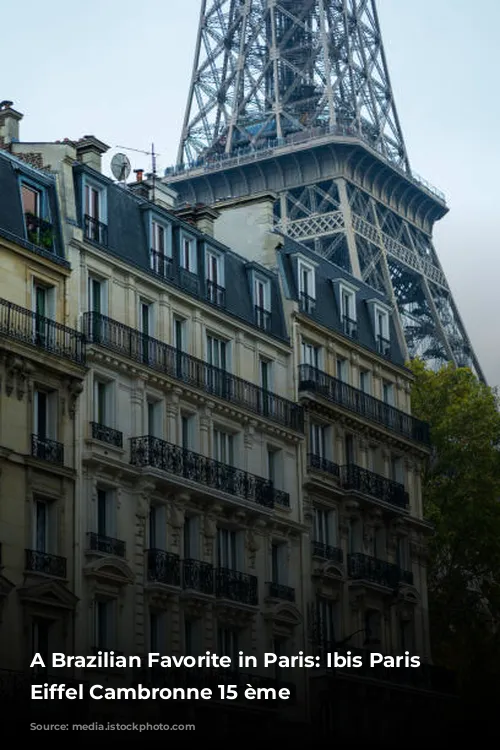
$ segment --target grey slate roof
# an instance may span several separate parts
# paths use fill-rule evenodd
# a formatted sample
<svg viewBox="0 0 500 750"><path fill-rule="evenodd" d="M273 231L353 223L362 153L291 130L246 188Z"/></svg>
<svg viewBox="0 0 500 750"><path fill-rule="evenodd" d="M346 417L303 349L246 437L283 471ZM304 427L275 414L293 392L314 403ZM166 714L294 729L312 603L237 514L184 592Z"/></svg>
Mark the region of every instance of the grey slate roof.
<svg viewBox="0 0 500 750"><path fill-rule="evenodd" d="M32 167L9 153L0 150L0 234L7 239L17 242L35 253L48 257L65 265L69 265L65 259L64 244L62 240L60 220L58 208L55 179L52 175ZM47 213L42 217L52 224L53 238L53 251L48 251L28 241L22 204L20 187L22 177L44 192L47 202Z"/></svg>
<svg viewBox="0 0 500 750"><path fill-rule="evenodd" d="M277 275L262 266L251 263L214 239L202 233L191 224L183 221L165 209L118 185L108 178L86 166L78 164L73 168L77 206L77 215L83 224L82 187L82 176L86 174L103 186L107 195L107 226L108 238L107 247L100 246L102 251L131 264L144 272L153 274L156 280L167 285L182 286L179 273L180 234L183 229L197 239L198 294L190 292L193 296L206 301L203 254L207 244L224 255L225 269L225 291L226 303L224 312L256 328L251 272L252 268L258 269L258 273L268 278L270 283L272 313L269 334L285 342L289 341ZM151 271L148 225L150 213L171 223L173 229L172 244L173 272L171 280L160 278ZM183 286L184 291L190 295L189 290Z"/></svg>
<svg viewBox="0 0 500 750"><path fill-rule="evenodd" d="M389 299L368 285L359 280L329 260L317 255L305 246L283 235L284 246L280 251L281 267L285 282L283 286L286 296L294 300L299 300L297 265L294 261L294 257L297 253L316 264L316 299L315 310L310 316L320 324L342 335L341 316L334 293L332 280L344 279L359 289L356 295L358 331L357 343L372 351L377 351L375 333L368 306L369 301L378 300L389 306ZM393 316L390 316L390 361L397 365L404 366L405 362L404 355L398 342Z"/></svg>

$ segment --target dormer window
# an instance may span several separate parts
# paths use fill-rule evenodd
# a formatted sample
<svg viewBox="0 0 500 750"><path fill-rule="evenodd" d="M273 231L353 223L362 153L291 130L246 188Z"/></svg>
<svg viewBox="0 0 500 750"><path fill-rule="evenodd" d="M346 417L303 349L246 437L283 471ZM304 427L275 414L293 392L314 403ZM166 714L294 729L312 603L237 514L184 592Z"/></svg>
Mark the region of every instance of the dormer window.
<svg viewBox="0 0 500 750"><path fill-rule="evenodd" d="M209 302L220 307L225 307L225 292L223 256L219 253L212 249L207 249L205 253L206 295Z"/></svg>
<svg viewBox="0 0 500 750"><path fill-rule="evenodd" d="M180 265L182 269L194 274L197 272L196 253L196 244L194 238L184 234L181 234L181 248Z"/></svg>
<svg viewBox="0 0 500 750"><path fill-rule="evenodd" d="M45 194L43 190L35 186L23 181L21 185L21 191L23 212L25 219L26 234L28 241L41 248L50 252L54 251L54 236L53 227L50 222L45 220L46 204Z"/></svg>
<svg viewBox="0 0 500 750"><path fill-rule="evenodd" d="M357 307L356 303L357 299L356 295L358 288L345 279L334 280L334 289L340 316L340 323L342 332L347 336L356 339L358 336Z"/></svg>
<svg viewBox="0 0 500 750"><path fill-rule="evenodd" d="M385 357L391 357L390 326L390 308L382 302L378 300L373 300L368 303L371 311L373 327L375 338L376 349L379 354Z"/></svg>
<svg viewBox="0 0 500 750"><path fill-rule="evenodd" d="M254 278L254 303L256 322L257 326L266 331L270 329L271 319L270 292L270 284L269 280L256 275Z"/></svg>
<svg viewBox="0 0 500 750"><path fill-rule="evenodd" d="M162 222L156 219L152 219L150 231L151 235L150 257L151 261L151 268L153 272L164 278L171 278L172 274L171 241L171 226L166 222Z"/></svg>
<svg viewBox="0 0 500 750"><path fill-rule="evenodd" d="M86 239L101 245L107 246L107 223L105 193L104 187L90 180L85 175L84 182L84 235Z"/></svg>
<svg viewBox="0 0 500 750"><path fill-rule="evenodd" d="M307 314L313 314L315 309L316 300L315 277L315 267L300 259L298 261L298 277L299 299L300 310Z"/></svg>

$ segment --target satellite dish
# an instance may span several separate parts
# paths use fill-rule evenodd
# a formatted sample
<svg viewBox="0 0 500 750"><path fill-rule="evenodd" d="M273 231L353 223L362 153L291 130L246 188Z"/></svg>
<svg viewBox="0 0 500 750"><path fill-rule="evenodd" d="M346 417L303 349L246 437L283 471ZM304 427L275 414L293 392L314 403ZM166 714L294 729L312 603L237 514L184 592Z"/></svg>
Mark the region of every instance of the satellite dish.
<svg viewBox="0 0 500 750"><path fill-rule="evenodd" d="M113 157L111 161L111 170L113 174L117 181L122 182L126 181L131 171L131 166L130 162L128 158L125 154L121 153L116 153Z"/></svg>

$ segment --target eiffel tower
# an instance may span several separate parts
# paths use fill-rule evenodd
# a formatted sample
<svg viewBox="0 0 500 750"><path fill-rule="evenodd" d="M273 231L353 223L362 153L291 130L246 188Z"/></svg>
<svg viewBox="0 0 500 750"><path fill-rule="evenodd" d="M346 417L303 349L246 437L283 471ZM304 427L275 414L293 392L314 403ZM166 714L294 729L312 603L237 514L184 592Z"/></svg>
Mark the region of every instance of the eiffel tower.
<svg viewBox="0 0 500 750"><path fill-rule="evenodd" d="M375 0L202 0L194 66L176 167L167 170L165 178L179 193L181 201L213 204L228 197L237 198L265 191L275 193L275 228L351 272L356 277L387 294L400 322L400 336L408 358L421 357L433 368L448 362L470 367L480 379L484 379L432 242L433 225L448 212L444 195L413 172L409 162L388 73Z"/></svg>

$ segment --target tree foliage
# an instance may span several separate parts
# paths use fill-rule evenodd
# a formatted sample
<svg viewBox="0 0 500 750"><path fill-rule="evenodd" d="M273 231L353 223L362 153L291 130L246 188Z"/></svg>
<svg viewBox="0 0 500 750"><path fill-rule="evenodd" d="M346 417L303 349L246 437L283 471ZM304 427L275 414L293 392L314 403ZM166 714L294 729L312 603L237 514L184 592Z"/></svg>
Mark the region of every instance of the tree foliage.
<svg viewBox="0 0 500 750"><path fill-rule="evenodd" d="M418 417L429 422L431 427L432 455L423 476L424 515L435 525L435 533L430 541L430 554L428 576L432 647L435 661L456 671L463 683L470 686L489 681L500 668L500 423L499 402L495 391L477 380L470 370L447 365L435 373L417 359L410 365L415 377L412 395L412 412Z"/></svg>

